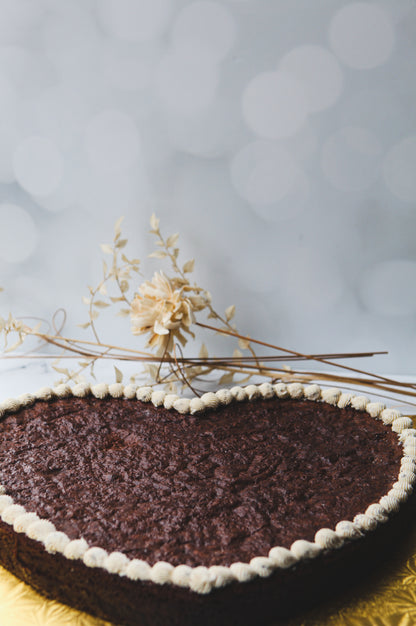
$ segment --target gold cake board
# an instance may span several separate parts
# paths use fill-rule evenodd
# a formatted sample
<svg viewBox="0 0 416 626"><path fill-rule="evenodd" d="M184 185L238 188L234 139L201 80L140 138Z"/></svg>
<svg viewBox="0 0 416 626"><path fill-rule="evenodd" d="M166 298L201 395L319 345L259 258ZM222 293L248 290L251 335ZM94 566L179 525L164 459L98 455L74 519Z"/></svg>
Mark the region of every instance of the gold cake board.
<svg viewBox="0 0 416 626"><path fill-rule="evenodd" d="M406 543L394 557L390 558L383 568L359 587L348 591L332 602L326 603L299 617L286 623L289 626L411 626L416 624L416 523L415 527ZM44 599L29 587L0 567L0 626L110 626L109 623L89 616L58 603Z"/></svg>

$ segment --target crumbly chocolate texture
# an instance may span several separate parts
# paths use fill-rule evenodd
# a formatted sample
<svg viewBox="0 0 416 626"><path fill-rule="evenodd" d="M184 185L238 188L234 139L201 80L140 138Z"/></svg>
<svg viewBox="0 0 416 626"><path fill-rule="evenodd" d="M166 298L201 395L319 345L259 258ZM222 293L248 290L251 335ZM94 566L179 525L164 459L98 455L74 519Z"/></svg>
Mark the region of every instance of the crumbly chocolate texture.
<svg viewBox="0 0 416 626"><path fill-rule="evenodd" d="M313 540L316 530L325 527L333 528L341 519L350 520L389 491L399 472L401 449L396 436L383 423L353 409L337 409L328 404L299 400L261 400L233 404L198 416L183 415L134 400L89 397L81 399L70 398L38 403L9 415L0 424L0 482L17 503L51 521L71 538L84 537L90 545L97 545L109 551L120 550L128 556L145 559L151 564L161 560L177 565L228 565L235 561L248 561L254 556L267 555L271 547L278 545L289 547L295 539Z"/></svg>

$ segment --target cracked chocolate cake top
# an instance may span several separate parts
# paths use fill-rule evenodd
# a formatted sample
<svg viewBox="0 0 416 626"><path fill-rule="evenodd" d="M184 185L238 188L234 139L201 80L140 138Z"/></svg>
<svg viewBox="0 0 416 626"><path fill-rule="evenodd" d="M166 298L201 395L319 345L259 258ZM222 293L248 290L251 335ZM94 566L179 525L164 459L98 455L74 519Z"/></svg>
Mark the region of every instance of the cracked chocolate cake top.
<svg viewBox="0 0 416 626"><path fill-rule="evenodd" d="M134 400L111 398L98 399L92 396L83 398L71 397L36 403L6 416L0 424L0 480L15 502L51 521L71 539L80 537L111 552L119 549L130 558L144 559L150 563L166 561L174 565L229 565L236 561L248 561L254 556L267 555L272 546L290 547L293 541L300 538L311 541L319 528L333 528L340 519L350 520L386 493L397 478L402 452L396 435L380 421L351 408L340 409L324 402L276 398L232 403L196 416L186 415Z"/></svg>

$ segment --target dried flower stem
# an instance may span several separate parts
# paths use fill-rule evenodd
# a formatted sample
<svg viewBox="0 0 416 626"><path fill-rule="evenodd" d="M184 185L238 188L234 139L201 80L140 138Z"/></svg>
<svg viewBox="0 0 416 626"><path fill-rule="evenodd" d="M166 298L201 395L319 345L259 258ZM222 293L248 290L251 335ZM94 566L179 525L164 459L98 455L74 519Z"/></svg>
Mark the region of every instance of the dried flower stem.
<svg viewBox="0 0 416 626"><path fill-rule="evenodd" d="M341 364L332 362L331 360L301 353L296 351L291 350L266 342L246 337L234 331L230 331L223 329L218 329L212 326L200 322L196 322L197 325L207 329L213 330L225 334L244 340L249 340L254 343L293 355L299 358L303 358L307 360L313 360L323 364L347 370L359 374L367 376L395 385L410 386L416 389L416 385L407 383L401 383L390 378Z"/></svg>

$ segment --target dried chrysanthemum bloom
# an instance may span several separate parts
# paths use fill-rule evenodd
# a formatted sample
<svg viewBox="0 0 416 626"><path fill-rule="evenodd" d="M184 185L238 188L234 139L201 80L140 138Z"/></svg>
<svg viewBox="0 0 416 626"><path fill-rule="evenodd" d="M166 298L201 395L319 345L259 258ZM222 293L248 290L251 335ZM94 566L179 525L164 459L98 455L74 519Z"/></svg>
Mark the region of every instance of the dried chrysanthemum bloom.
<svg viewBox="0 0 416 626"><path fill-rule="evenodd" d="M132 330L133 334L150 334L148 345L153 348L157 348L158 355L166 354L172 350L174 339L178 339L183 346L186 342L186 337L181 333L183 331L193 335L190 327L194 321L194 312L199 311L207 306L208 300L204 295L200 295L201 290L178 278L170 279L161 271L155 273L151 281L145 281L140 287L133 300L131 310ZM196 293L196 295L190 295L190 291Z"/></svg>

